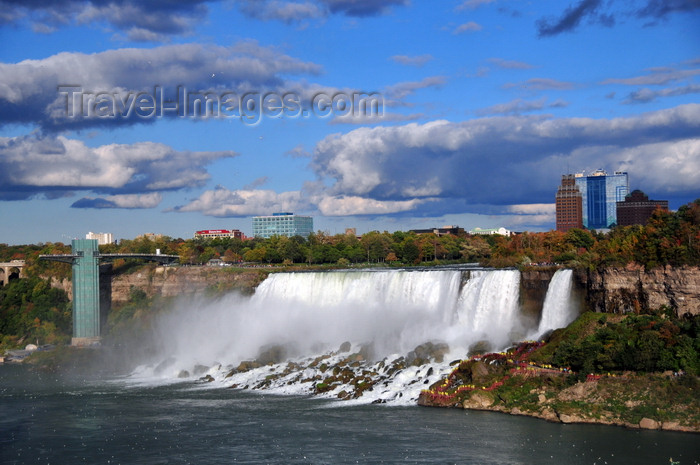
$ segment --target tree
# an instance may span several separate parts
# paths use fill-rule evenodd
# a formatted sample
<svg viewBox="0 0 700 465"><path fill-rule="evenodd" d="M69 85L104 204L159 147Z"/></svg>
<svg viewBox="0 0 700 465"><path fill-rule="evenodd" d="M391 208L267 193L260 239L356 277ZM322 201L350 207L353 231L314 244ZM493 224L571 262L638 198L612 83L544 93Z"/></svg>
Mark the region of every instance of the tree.
<svg viewBox="0 0 700 465"><path fill-rule="evenodd" d="M420 251L414 240L410 239L406 239L403 244L402 251L402 256L404 263L410 264L414 264L419 262L420 258Z"/></svg>
<svg viewBox="0 0 700 465"><path fill-rule="evenodd" d="M366 252L368 261L379 261L385 258L389 251L391 243L391 239L388 233L380 233L376 231L372 231L362 236L361 241Z"/></svg>
<svg viewBox="0 0 700 465"><path fill-rule="evenodd" d="M281 258L285 260L289 260L292 262L299 262L303 261L305 256L304 251L304 239L300 236L296 236L291 238L285 237L280 237L277 250Z"/></svg>
<svg viewBox="0 0 700 465"><path fill-rule="evenodd" d="M465 260L470 261L474 261L491 256L491 249L488 243L480 236L473 236L473 237L466 239L461 248L460 253Z"/></svg>
<svg viewBox="0 0 700 465"><path fill-rule="evenodd" d="M450 234L439 237L439 249L442 249L439 252L444 259L449 259L453 260L461 257L461 250L462 240L456 236Z"/></svg>
<svg viewBox="0 0 700 465"><path fill-rule="evenodd" d="M226 249L223 256L223 261L228 263L232 263L239 262L242 258L243 257L239 254L234 252L230 249Z"/></svg>
<svg viewBox="0 0 700 465"><path fill-rule="evenodd" d="M565 243L570 245L576 249L582 249L590 250L595 243L595 239L589 231L577 228L573 228L568 231L565 235L564 239Z"/></svg>
<svg viewBox="0 0 700 465"><path fill-rule="evenodd" d="M70 336L72 321L69 301L65 292L59 289L51 288L49 282L35 277L14 281L0 289L0 339L4 340L6 336L10 336L9 340L25 337L32 341L38 339L43 343L52 343L67 340Z"/></svg>
<svg viewBox="0 0 700 465"><path fill-rule="evenodd" d="M197 258L197 254L194 248L190 244L186 243L182 243L177 249L177 253L180 258L180 263L185 264L193 264Z"/></svg>
<svg viewBox="0 0 700 465"><path fill-rule="evenodd" d="M266 247L262 246L254 249L249 250L245 252L243 256L245 261L254 262L262 262L265 258L267 252Z"/></svg>

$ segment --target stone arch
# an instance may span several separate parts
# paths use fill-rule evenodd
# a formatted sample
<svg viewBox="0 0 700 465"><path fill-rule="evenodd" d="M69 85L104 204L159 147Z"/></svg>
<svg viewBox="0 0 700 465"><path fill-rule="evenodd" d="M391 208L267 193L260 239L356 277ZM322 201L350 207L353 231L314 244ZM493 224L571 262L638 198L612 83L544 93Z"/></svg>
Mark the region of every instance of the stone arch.
<svg viewBox="0 0 700 465"><path fill-rule="evenodd" d="M11 266L7 268L6 268L5 272L6 276L6 283L8 283L12 280L19 279L22 277L22 268L20 267L15 266Z"/></svg>
<svg viewBox="0 0 700 465"><path fill-rule="evenodd" d="M24 277L23 270L25 263L23 260L13 260L9 262L0 263L0 285L7 285L10 280L19 279Z"/></svg>

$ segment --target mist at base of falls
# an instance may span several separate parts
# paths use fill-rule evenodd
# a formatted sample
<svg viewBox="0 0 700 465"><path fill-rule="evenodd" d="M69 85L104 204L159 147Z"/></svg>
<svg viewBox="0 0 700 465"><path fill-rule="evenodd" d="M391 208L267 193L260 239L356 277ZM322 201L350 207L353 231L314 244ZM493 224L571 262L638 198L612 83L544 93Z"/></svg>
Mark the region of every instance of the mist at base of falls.
<svg viewBox="0 0 700 465"><path fill-rule="evenodd" d="M434 377L448 369L450 360L466 357L470 347L478 344L491 350L500 350L525 337L535 329L525 327L519 311L520 272L516 270L425 270L421 271L393 270L389 271L344 271L271 274L249 298L232 293L214 302L194 301L182 303L156 321L154 339L157 349L149 363L140 369L140 374L174 378L185 370L192 372L197 367L214 367L210 373L215 379L228 378L240 362L254 360L271 348L282 348L284 359L303 365L323 353L327 357L339 357L339 347L347 341L351 343L351 352L364 352L363 363L370 364L384 359L397 360L426 342L449 346L444 360L432 360ZM256 374L237 374L238 384L255 385L255 379L269 378L269 368ZM289 378L287 386L297 383L298 378ZM289 369L281 363L276 371Z"/></svg>

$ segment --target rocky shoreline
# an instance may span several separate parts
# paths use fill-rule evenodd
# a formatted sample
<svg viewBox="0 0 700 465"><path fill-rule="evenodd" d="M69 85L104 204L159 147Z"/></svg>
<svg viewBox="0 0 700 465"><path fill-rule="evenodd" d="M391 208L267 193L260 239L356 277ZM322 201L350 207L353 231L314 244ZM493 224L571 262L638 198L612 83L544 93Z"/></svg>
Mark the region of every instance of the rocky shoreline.
<svg viewBox="0 0 700 465"><path fill-rule="evenodd" d="M645 373L625 372L617 375L613 374L581 376L569 370L530 362L530 356L545 345L541 343L523 343L508 352L478 355L457 364L451 374L422 392L417 403L422 406L492 411L515 415L528 416L565 424L582 423L623 426L628 428L700 433L700 403L697 395L698 377L676 373Z"/></svg>
<svg viewBox="0 0 700 465"><path fill-rule="evenodd" d="M523 410L517 407L508 409L498 405L494 405L492 399L478 392L462 402L462 408L472 410L479 410L499 412L514 415L527 416L565 424L597 424L613 426L620 426L635 429L664 430L668 431L700 433L700 425L682 425L680 421L660 421L644 417L637 423L633 423L608 415L596 417L587 416L581 412L570 410L566 413L558 411L548 406L546 391L543 389L532 392L542 399L542 409L538 411ZM598 390L596 384L600 381L594 381L577 384L568 390L560 391L557 396L568 396L572 394L581 399L579 402L587 402L590 398L585 393ZM625 403L631 408L636 405L632 400Z"/></svg>

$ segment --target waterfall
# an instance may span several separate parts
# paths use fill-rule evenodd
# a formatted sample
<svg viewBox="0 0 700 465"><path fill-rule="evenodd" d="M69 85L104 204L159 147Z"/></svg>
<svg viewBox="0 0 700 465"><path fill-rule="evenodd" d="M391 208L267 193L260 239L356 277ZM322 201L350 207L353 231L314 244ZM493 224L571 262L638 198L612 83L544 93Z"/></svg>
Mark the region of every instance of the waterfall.
<svg viewBox="0 0 700 465"><path fill-rule="evenodd" d="M394 270L390 271L352 271L285 273L272 274L258 286L254 295L248 298L233 293L215 302L199 303L183 302L178 308L161 318L158 325L161 344L169 355L190 360L194 363L210 363L214 360L237 361L256 358L261 347L275 344L287 345L292 355L308 355L320 350L333 350L346 341L359 344L372 343L376 356L380 357L396 353L403 354L428 341L446 342L451 348L465 350L475 341L486 340L499 349L512 342L510 333L519 326L518 296L520 273L514 270L474 270L463 286L461 270L440 270L420 271Z"/></svg>
<svg viewBox="0 0 700 465"><path fill-rule="evenodd" d="M461 271L413 271L398 270L375 272L371 271L290 273L273 274L259 286L250 303L257 313L281 328L285 334L276 335L268 343L277 343L296 337L295 344L308 346L322 344L332 348L347 340L362 343L373 342L377 355L408 352L427 340L444 338L444 330L453 323L455 304L461 281Z"/></svg>
<svg viewBox="0 0 700 465"><path fill-rule="evenodd" d="M458 309L458 315L461 326L467 330L465 335L470 341L484 340L499 348L511 342L510 335L518 323L520 273L515 270L497 270L493 271L473 271L471 278L464 287L459 298Z"/></svg>
<svg viewBox="0 0 700 465"><path fill-rule="evenodd" d="M572 278L573 274L571 269L559 269L555 273L550 281L544 303L540 323L536 334L540 335L551 330L565 327L573 321L576 317L576 310L571 298L571 292L573 283Z"/></svg>
<svg viewBox="0 0 700 465"><path fill-rule="evenodd" d="M157 353L137 371L142 378L162 380L201 374L204 369L222 385L233 385L276 390L281 393L307 394L313 391L315 383L329 376L319 361L325 366L336 365L377 375L383 386L361 395L365 400L409 402L416 399L422 388L450 370L449 361L466 356L470 346L483 341L493 350L504 348L518 338L512 334L521 330L518 305L520 273L515 270L471 270L467 281L462 270L383 270L286 273L270 274L251 297L229 294L217 301L184 300L172 311L159 317L155 324ZM409 355L427 342L448 351L441 362L432 354L427 365L410 366ZM235 370L241 362L254 360L281 347L284 354L282 360L293 361L247 370ZM357 386L351 382L326 393L330 396L353 391ZM369 348L362 358L363 365L352 364L343 358L362 351ZM349 353L338 350L350 342Z"/></svg>

